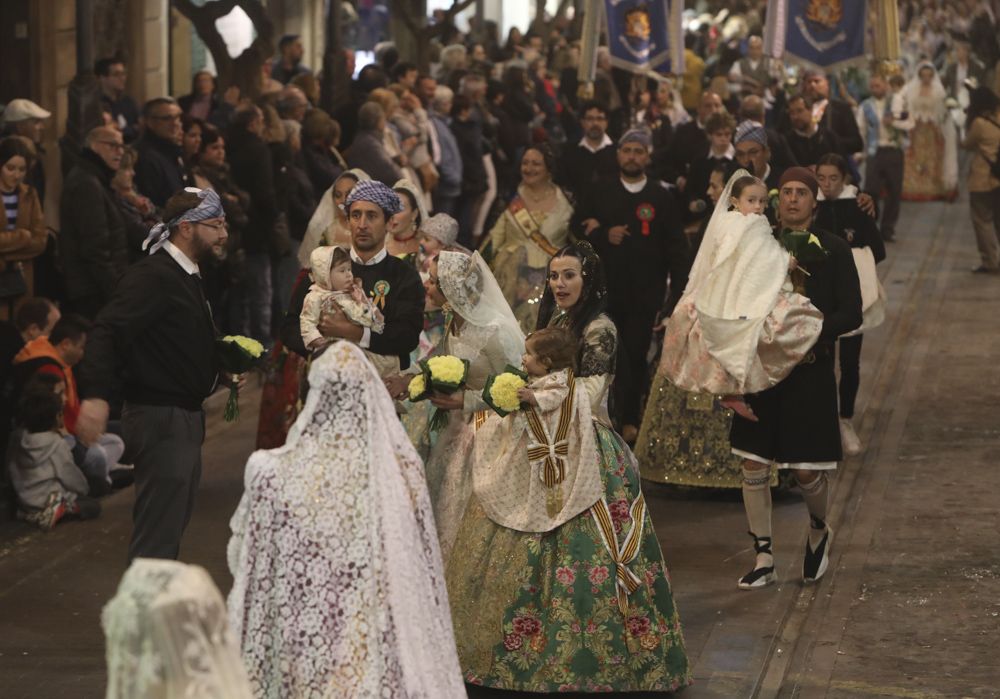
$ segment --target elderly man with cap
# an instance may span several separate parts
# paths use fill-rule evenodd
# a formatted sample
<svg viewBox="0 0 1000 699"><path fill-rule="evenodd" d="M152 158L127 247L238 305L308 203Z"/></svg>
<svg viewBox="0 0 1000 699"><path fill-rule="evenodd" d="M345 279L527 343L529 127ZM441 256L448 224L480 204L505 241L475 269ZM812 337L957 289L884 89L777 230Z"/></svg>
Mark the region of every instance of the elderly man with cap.
<svg viewBox="0 0 1000 699"><path fill-rule="evenodd" d="M215 352L216 329L202 288L201 267L222 254L228 237L222 204L215 191L187 188L169 198L163 214L165 222L153 228L143 246L151 254L127 269L107 306L101 311L88 338L88 350L78 372L82 400L76 431L81 442L91 443L106 430L113 384L118 376L124 377L123 437L134 462L136 493L129 557L177 558L184 530L190 518L201 473L201 448L205 434L205 418L202 403L217 385L219 370Z"/></svg>
<svg viewBox="0 0 1000 699"><path fill-rule="evenodd" d="M34 188L38 194L39 200L44 206L46 181L43 162L45 151L42 144L45 122L52 114L30 100L19 98L8 103L2 114L3 130L3 135L17 135L27 138L34 144L36 155L33 165L27 174L24 182Z"/></svg>
<svg viewBox="0 0 1000 699"><path fill-rule="evenodd" d="M651 151L651 137L648 131L638 129L627 132L619 141L617 152L619 177L605 183L582 201L570 229L590 241L602 259L607 276L609 311L619 330L622 343L616 379L617 416L621 421L623 438L634 442L640 424L644 393L648 387L648 369L646 359L657 315L664 307L669 276L670 298L676 302L686 285L686 245L683 235L683 218L675 191L663 182L647 177Z"/></svg>
<svg viewBox="0 0 1000 699"><path fill-rule="evenodd" d="M324 337L351 341L375 354L399 357L401 369L408 368L410 352L417 347L422 329L425 293L419 274L410 264L388 254L385 246L389 219L403 209L398 194L382 182L370 180L358 182L347 197L344 205L352 235L351 261L354 276L361 280L363 289L383 314L386 326L381 334L376 334L351 322L342 312L336 310L321 314L318 329ZM304 300L310 285L309 277L304 277L295 288L281 331L282 343L303 356L307 355L299 329L299 320ZM394 385L399 393L406 385Z"/></svg>
<svg viewBox="0 0 1000 699"><path fill-rule="evenodd" d="M771 465L792 470L807 505L810 523L802 571L804 582L816 582L827 570L832 531L826 523L828 500L828 474L842 457L833 348L838 337L860 326L862 320L861 289L849 245L835 235L812 227L819 184L810 170L793 166L779 180L779 221L787 236L814 236L821 250L801 262L801 269L792 273L798 289L823 313L823 328L815 346L784 380L768 390L730 402L736 411L730 437L733 454L743 458L743 496L751 535L754 539L756 558L753 569L737 581L740 589L760 588L777 580L772 552L770 478Z"/></svg>

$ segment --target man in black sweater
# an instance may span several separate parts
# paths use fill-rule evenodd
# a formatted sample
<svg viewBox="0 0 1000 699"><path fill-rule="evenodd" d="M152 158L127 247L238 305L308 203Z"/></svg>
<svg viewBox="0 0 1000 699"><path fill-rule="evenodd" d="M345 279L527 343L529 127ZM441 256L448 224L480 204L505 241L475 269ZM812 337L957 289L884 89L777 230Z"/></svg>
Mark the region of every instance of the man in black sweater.
<svg viewBox="0 0 1000 699"><path fill-rule="evenodd" d="M607 276L610 315L617 325L622 341L615 386L616 412L622 423L622 435L629 441L636 439L648 378L647 355L657 314L664 306L669 275L671 300L666 304L670 310L686 285L686 243L683 233L683 218L675 194L663 182L647 177L646 170L650 162L651 138L646 130L633 130L623 135L618 144L618 179L604 183L579 205L572 230L587 237L601 257Z"/></svg>
<svg viewBox="0 0 1000 699"><path fill-rule="evenodd" d="M803 95L794 95L787 101L787 108L790 126L785 136L798 164L804 167L814 167L821 157L830 153L840 154L839 144L836 136L830 129L814 122L811 111Z"/></svg>
<svg viewBox="0 0 1000 699"><path fill-rule="evenodd" d="M577 201L584 196L602 179L612 178L618 170L616 148L607 133L608 123L608 116L606 108L595 100L584 104L581 109L581 125L584 136L576 146L567 145L560 159L556 182L574 195Z"/></svg>
<svg viewBox="0 0 1000 699"><path fill-rule="evenodd" d="M782 228L814 236L823 252L801 265L809 275L798 269L791 274L803 294L823 313L823 327L816 345L785 379L772 388L729 404L736 410L730 436L733 453L743 458L743 498L757 556L754 568L737 582L740 589L755 589L776 581L771 544L771 507L769 470L772 463L781 469L791 469L806 501L811 523L802 572L805 583L816 582L828 566L831 531L826 523L828 499L827 471L835 470L842 456L834 359L836 338L862 325L862 308L860 286L853 256L847 243L834 234L816 229L813 224L819 185L810 170L797 166L784 172L779 182L779 218Z"/></svg>
<svg viewBox="0 0 1000 699"><path fill-rule="evenodd" d="M201 471L201 447L205 433L205 418L202 403L216 385L218 373L215 350L216 330L203 292L199 266L222 254L228 235L219 195L210 190L183 190L169 199L163 215L166 223L155 226L147 239L151 255L131 266L119 282L109 303L101 312L88 338L88 350L79 370L81 405L76 435L84 444L91 444L106 430L112 385L117 375L122 377L125 402L122 418L123 436L135 467L136 499L133 511L134 528L128 554L130 560L141 557L177 559L182 535L191 515Z"/></svg>
<svg viewBox="0 0 1000 699"><path fill-rule="evenodd" d="M409 354L417 347L422 329L425 292L419 275L413 267L399 258L389 255L385 247L388 220L402 208L398 195L383 183L373 180L358 183L347 197L345 203L352 235L351 259L354 276L361 279L364 291L382 311L385 321L384 331L378 334L354 324L339 310L322 313L318 330L327 338L348 340L375 354L397 356L403 369L409 367ZM285 346L303 356L308 356L300 331L300 316L304 300L311 282L308 276L301 278L293 293L289 308L281 327L281 339ZM396 383L389 382L396 390L390 389L395 396L406 385L401 381Z"/></svg>

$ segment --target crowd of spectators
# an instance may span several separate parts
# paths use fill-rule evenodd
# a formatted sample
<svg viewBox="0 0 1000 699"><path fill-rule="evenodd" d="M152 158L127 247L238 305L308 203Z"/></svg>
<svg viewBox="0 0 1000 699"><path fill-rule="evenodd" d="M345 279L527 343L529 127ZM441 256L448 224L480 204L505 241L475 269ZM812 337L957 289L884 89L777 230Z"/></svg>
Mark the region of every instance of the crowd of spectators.
<svg viewBox="0 0 1000 699"><path fill-rule="evenodd" d="M48 233L42 207L46 186L42 142L49 111L25 99L12 100L3 112L4 138L0 143L0 184L8 219L0 238L0 297L16 310L5 328L3 367L11 433L10 479L17 490L18 506L45 527L67 512L90 516L96 511L87 494L102 493L120 468L121 446L112 439L87 448L72 441L73 365L85 351L88 324L96 319L123 271L143 255L142 243L169 197L186 186L215 189L222 198L229 232L226 253L200 272L219 332L248 335L271 346L308 250L344 224L338 205L355 182L371 177L408 192L408 209L391 228L390 250L414 237L429 213L446 213L458 220L458 245L483 250L519 319L529 328L548 256L568 239L602 237L595 247L626 258L608 266L611 309L633 307L637 293L660 295L645 301L665 314L681 290L697 245L699 225L709 213L712 174L743 166L772 186L789 165L813 166L829 152L844 156L859 185L865 144L857 107L869 94L868 73L856 68L831 75L794 70L762 54L763 2L746 2L730 12L688 18L684 73L673 77L634 75L613 67L606 47L599 48L593 94L581 97L577 75L581 47L571 22L558 19L525 35L514 28L503 42L494 23L473 24L466 34L447 26L432 47L433 67L422 72L390 46L381 46L375 63L362 67L333 114L320 109L318 79L304 63L301 39L283 36L276 57L261 68L261 97L250 101L203 69L193 74L189 95L153 98L140 107L128 93L126 63L117 56L96 61L104 117L86 135L61 184L58 233ZM900 4L906 73L929 60L961 107L1000 81L997 3L953 0L903 0ZM655 252L642 247L647 229L618 231L593 213L606 182L621 180L631 193L648 180L661 191L669 227ZM650 337L622 330L626 346L633 372L641 372ZM669 289L638 276L629 258L651 254L663 267L642 274L671 278ZM16 357L45 360L59 371L26 372ZM641 411L623 406L626 438L634 438ZM983 196L997 198L1000 181L981 177ZM523 207L535 223L518 228L510 216ZM643 379L633 376L629 385L643 390Z"/></svg>

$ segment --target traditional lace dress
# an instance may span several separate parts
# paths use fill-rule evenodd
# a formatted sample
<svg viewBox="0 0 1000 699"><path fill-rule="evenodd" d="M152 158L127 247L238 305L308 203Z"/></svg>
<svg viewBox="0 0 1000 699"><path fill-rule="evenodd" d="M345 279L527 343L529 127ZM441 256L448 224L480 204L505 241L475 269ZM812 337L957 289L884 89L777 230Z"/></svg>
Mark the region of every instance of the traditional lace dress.
<svg viewBox="0 0 1000 699"><path fill-rule="evenodd" d="M228 559L234 582L229 598L229 615L256 696L297 698L386 697L465 697L457 660L439 549L422 466L395 415L393 402L360 348L340 341L312 363L308 399L283 448L253 453L246 467L245 493L232 519Z"/></svg>
<svg viewBox="0 0 1000 699"><path fill-rule="evenodd" d="M640 488L640 480L634 458L620 437L603 421L595 419L594 428L603 493L598 504L547 533L524 533L494 523L474 495L465 513L446 572L454 624L459 629L458 651L466 682L492 687L537 692L671 691L690 683L690 671L666 566ZM581 341L578 382L590 399L592 415L606 415L605 403L617 345L617 333L611 320L603 314L588 325ZM565 316L553 321L562 325Z"/></svg>
<svg viewBox="0 0 1000 699"><path fill-rule="evenodd" d="M917 67L917 76L920 71L929 69L934 72L934 77L929 86L922 86L919 77L915 77L906 85L905 92L911 115L916 122L909 134L909 145L904 154L904 168L903 199L913 201L952 200L957 196L958 166L958 132L946 103L947 93L932 63L922 63Z"/></svg>
<svg viewBox="0 0 1000 699"><path fill-rule="evenodd" d="M253 696L239 652L239 646L229 628L224 600L207 572L201 567L164 560L139 558L134 561L124 575L115 596L105 607L102 614L102 626L105 632L108 679L106 699L249 699Z"/></svg>
<svg viewBox="0 0 1000 699"><path fill-rule="evenodd" d="M463 320L459 330L453 322L446 334L440 354L448 354L470 361L463 410L451 411L447 424L436 437L426 464L427 482L444 559L447 562L462 517L472 490L473 443L476 414L487 409L480 395L488 376L502 372L507 364L519 366L524 346L523 336L490 271L478 253L470 256L463 253L445 251L438 257L438 281L452 311Z"/></svg>

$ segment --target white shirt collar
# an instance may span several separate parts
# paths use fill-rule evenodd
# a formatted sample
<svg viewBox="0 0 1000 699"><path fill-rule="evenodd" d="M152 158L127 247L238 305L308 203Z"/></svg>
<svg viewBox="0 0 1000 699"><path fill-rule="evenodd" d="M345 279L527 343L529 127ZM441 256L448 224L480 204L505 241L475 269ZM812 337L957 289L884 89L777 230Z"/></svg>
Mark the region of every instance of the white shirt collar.
<svg viewBox="0 0 1000 699"><path fill-rule="evenodd" d="M362 266L373 266L383 261L388 255L386 248L384 247L372 258L366 262L362 260L355 250L352 247L350 254L352 261Z"/></svg>
<svg viewBox="0 0 1000 699"><path fill-rule="evenodd" d="M613 145L613 142L609 136L605 133L601 142L598 148L592 148L585 137L580 141L579 146L586 149L592 153L596 153L608 146Z"/></svg>
<svg viewBox="0 0 1000 699"><path fill-rule="evenodd" d="M735 157L735 153L736 153L734 145L730 143L725 153L720 156L715 155L710 149L709 155L711 158L718 159L733 160Z"/></svg>
<svg viewBox="0 0 1000 699"><path fill-rule="evenodd" d="M643 177L641 181L633 183L626 182L624 179L621 179L621 183L626 190L631 193L637 193L641 191L646 186L647 182L647 178Z"/></svg>
<svg viewBox="0 0 1000 699"><path fill-rule="evenodd" d="M193 262L191 259L169 240L166 240L162 247L187 274L192 275L200 275L200 269L197 263Z"/></svg>

